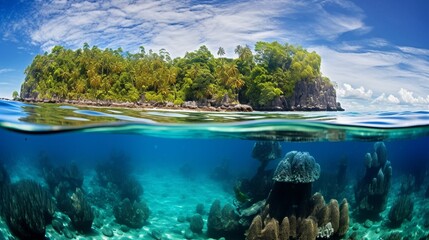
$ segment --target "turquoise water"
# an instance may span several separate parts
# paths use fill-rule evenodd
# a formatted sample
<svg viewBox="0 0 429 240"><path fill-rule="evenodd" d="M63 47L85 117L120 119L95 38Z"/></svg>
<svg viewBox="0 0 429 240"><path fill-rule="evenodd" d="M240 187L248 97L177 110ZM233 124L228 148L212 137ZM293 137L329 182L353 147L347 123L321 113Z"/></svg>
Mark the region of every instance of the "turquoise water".
<svg viewBox="0 0 429 240"><path fill-rule="evenodd" d="M346 197L349 207L349 227L344 235L330 238L383 239L396 234L413 239L420 239L429 235L429 181L428 172L429 150L429 112L373 112L369 113L349 112L258 112L246 113L200 112L106 108L45 104L33 105L10 101L0 101L0 160L2 165L10 180L0 182L7 189L14 189L25 179L33 180L49 193L56 205L53 215L42 224L43 235L51 240L72 237L76 239L217 239L221 237L228 239L245 239L245 233L255 215L244 216L243 212L260 201L264 201L275 184L272 180L275 168L289 151L308 152L320 166L320 177L311 184L311 193L321 192L326 202L333 198L340 202ZM365 180L372 181L371 173L365 153L377 153L376 142L384 142L388 163L382 166L384 190L378 191L386 207L370 211L363 206L362 193ZM90 227L83 231L77 221L85 215L72 214L64 200L75 199L81 194L94 215ZM119 217L125 197L147 206L140 211L148 214L137 226ZM6 210L9 190L2 193L3 208L0 237L16 236L30 230L13 230L13 224L6 221L8 214ZM218 228L214 228L213 215L215 211L213 203L218 198L222 206L230 204L232 218L221 216ZM400 196L410 196L413 207L409 215L406 206L395 212ZM281 149L279 154L271 154L263 168L260 155L275 148ZM270 150L254 155L257 143L266 143ZM226 229L221 221L237 224L236 229ZM202 229L198 230L200 221L202 218ZM391 179L387 171L391 166ZM380 174L377 168L374 179Z"/></svg>

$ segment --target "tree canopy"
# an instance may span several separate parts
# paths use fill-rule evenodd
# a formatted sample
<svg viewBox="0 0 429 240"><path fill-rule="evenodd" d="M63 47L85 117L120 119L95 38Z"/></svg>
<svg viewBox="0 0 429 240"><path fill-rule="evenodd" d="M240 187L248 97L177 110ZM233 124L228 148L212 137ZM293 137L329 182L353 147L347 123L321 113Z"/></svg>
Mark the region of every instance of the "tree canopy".
<svg viewBox="0 0 429 240"><path fill-rule="evenodd" d="M279 96L292 94L296 82L303 80L311 80L321 76L320 68L321 60L320 56L314 52L309 52L301 47L275 42L257 42L253 53L249 46L238 45L235 50L238 58L225 58L225 48L219 47L215 57L205 45L194 51L186 53L184 57L172 59L169 53L163 48L158 52L146 51L144 47L140 47L140 51L136 53L123 52L121 48L115 50L108 48L103 50L95 46L91 47L85 43L81 49L71 50L57 45L48 53L36 56L31 64L25 71L26 77L21 89L21 98L93 100L107 100L125 102L149 101L181 103L192 100L199 101L213 100L220 101L226 96L233 101L250 104L254 106L263 106Z"/></svg>

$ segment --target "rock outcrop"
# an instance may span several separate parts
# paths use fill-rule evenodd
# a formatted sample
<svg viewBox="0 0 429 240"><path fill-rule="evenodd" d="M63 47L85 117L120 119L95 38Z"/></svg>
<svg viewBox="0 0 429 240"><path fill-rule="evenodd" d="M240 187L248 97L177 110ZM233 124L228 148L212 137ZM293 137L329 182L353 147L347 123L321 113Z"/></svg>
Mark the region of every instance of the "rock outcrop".
<svg viewBox="0 0 429 240"><path fill-rule="evenodd" d="M261 107L255 109L255 110L274 111L344 111L340 103L336 101L336 92L333 86L330 82L324 80L320 77L312 80L302 80L296 83L294 90L291 96L282 96L278 97L271 102L271 104Z"/></svg>

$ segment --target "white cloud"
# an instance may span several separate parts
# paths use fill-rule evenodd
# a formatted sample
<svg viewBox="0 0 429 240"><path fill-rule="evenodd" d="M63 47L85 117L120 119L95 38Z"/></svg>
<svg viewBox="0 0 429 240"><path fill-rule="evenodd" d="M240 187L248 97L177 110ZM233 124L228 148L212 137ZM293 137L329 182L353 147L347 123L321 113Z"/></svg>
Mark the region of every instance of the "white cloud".
<svg viewBox="0 0 429 240"><path fill-rule="evenodd" d="M383 93L378 97L376 98L371 102L372 104L376 103L380 103L395 104L399 104L400 102L400 100L396 97L394 95L390 94L386 97L386 95L387 94Z"/></svg>
<svg viewBox="0 0 429 240"><path fill-rule="evenodd" d="M409 104L409 107L422 108L421 104L429 91L429 61L424 49L419 50L414 48L405 48L407 51L383 41L375 40L350 43L343 43L337 46L317 46L311 49L319 53L322 58L322 72L341 87L337 91L340 102L348 98L365 97L370 101L362 104L370 104L374 99L367 97L373 97L362 93L368 93L369 89L376 96L384 95L386 102L379 99L378 103L388 103L389 99L386 99L391 95L390 102L395 102L394 97L399 99L403 103ZM415 94L413 99L402 90L402 95L398 95L398 91L402 88ZM350 88L344 84L363 87L358 89Z"/></svg>
<svg viewBox="0 0 429 240"><path fill-rule="evenodd" d="M401 88L398 92L403 102L409 104L428 104L429 102L429 95L426 96L426 98L419 96L414 97L414 93L411 91Z"/></svg>
<svg viewBox="0 0 429 240"><path fill-rule="evenodd" d="M40 5L32 16L36 16L32 24L28 24L24 32L28 32L33 44L40 45L44 51L50 50L53 46L58 44L73 48L81 47L84 42L101 47L117 48L121 47L127 51L137 51L141 45L156 50L163 48L167 49L173 56L181 56L187 51L192 51L204 43L214 52L219 46L223 46L229 56L233 56L233 49L239 44L247 44L252 45L257 41L269 40L290 41L301 44L305 41L323 38L332 40L346 32L367 29L363 21L364 16L359 8L350 1L322 0L313 1L299 0L283 0L273 1L267 0L235 1L211 1L194 5L191 1L155 0L137 0L133 1L109 0L91 2L80 0L72 1L58 0L48 2L40 1ZM343 9L343 11L328 11L332 6Z"/></svg>
<svg viewBox="0 0 429 240"><path fill-rule="evenodd" d="M4 73L16 71L14 69L6 68L2 69L0 69L0 74Z"/></svg>
<svg viewBox="0 0 429 240"><path fill-rule="evenodd" d="M372 29L364 23L365 13L351 1L343 0L293 0L207 1L197 4L193 1L160 0L102 0L98 1L72 0L57 0L53 1L39 1L35 12L16 22L2 35L12 37L10 31L21 32L28 35L33 43L46 51L59 44L72 48L81 48L84 42L104 48L116 48L121 47L126 51L136 52L141 45L148 49L158 50L164 48L174 56L183 56L186 51L192 51L204 43L214 54L221 45L225 49L228 57L233 56L235 47L239 44L248 44L252 46L257 41L277 41L303 45L314 44L309 50L315 50L322 58L322 72L338 85L337 94L340 101L347 101L354 107L360 104L364 106L374 103L381 104L395 104L419 107L429 100L426 96L429 91L429 50L405 46L396 46L381 38L360 39L348 42L336 42L343 34L350 33L354 36L362 36ZM316 44L322 39L324 44Z"/></svg>
<svg viewBox="0 0 429 240"><path fill-rule="evenodd" d="M371 99L371 98L373 94L372 90L367 90L363 87L361 86L357 88L353 88L350 84L344 83L343 82L342 86L338 86L336 90L337 94L338 97L349 98L367 99Z"/></svg>

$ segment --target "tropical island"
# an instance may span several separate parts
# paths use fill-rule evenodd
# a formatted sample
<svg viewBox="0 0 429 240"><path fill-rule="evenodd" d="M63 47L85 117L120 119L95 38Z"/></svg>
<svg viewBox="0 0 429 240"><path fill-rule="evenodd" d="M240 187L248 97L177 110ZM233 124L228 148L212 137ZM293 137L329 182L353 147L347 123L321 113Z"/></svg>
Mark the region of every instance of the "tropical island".
<svg viewBox="0 0 429 240"><path fill-rule="evenodd" d="M59 102L105 106L188 108L194 109L201 108L212 110L250 111L254 110L285 111L335 111L342 110L340 103L336 103L336 93L332 82L320 72L321 58L316 52L310 52L299 46L274 42L256 42L253 53L249 46L238 45L235 49L236 58L227 58L222 47L218 49L216 58L204 44L198 50L186 53L184 57L171 58L170 54L163 48L157 53L141 47L138 53L125 52L120 48L115 50L108 48L103 50L95 46L91 47L85 43L81 49L74 50L55 45L49 54L37 55L25 71L26 77L21 87L20 98L28 102Z"/></svg>

